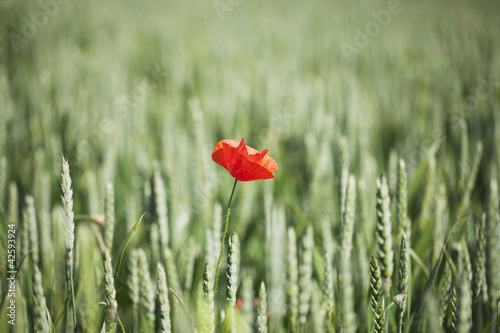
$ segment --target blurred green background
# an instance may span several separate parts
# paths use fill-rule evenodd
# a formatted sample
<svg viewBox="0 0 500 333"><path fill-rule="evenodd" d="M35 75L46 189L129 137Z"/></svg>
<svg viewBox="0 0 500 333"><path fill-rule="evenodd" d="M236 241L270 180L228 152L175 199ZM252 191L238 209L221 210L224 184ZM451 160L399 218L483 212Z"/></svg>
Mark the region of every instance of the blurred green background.
<svg viewBox="0 0 500 333"><path fill-rule="evenodd" d="M317 250L320 256L326 237L338 242L342 165L358 179L358 203L354 256L365 257L354 270L358 313L366 317L369 254L374 252L376 178L385 171L394 196L398 158L406 160L409 177L409 217L419 223L412 234L415 250L431 268L434 231L424 228L432 225L437 205L425 203L425 192L430 203L442 198L439 186L445 187L447 219L442 228L447 231L455 220L460 197L461 159L472 162L477 141L485 146L469 208L477 218L485 207L490 174L498 173L500 110L500 4L496 1L353 1L188 1L106 1L44 0L40 1L1 1L0 15L0 218L7 222L10 184L18 186L20 212L27 194L34 195L40 229L48 230L45 242L53 243L50 262L64 266L62 237L55 221L59 211L61 156L67 157L71 169L76 214L103 214L105 183L111 181L115 189L116 217L115 250L144 211L146 220L130 246L149 249L155 217L147 197L152 173L157 169L166 183L171 248L180 263L188 238L197 246L193 291L199 287L206 255L206 236L220 212L214 205L225 207L232 185L232 176L210 160L212 148L222 139L246 139L247 144L259 150L267 149L279 166L275 179L237 185L230 225L242 241L242 269L252 275L255 287L272 279L268 255L272 245L279 247L285 238L269 231L270 207L277 207L285 216L286 224L300 232L305 224L314 225ZM77 258L102 270L92 223L77 223ZM91 299L100 275L77 265L78 300ZM61 312L54 286L64 274L42 268L49 309ZM129 313L127 291L117 293L120 312ZM322 260L315 257L315 279L321 282ZM28 307L19 314L29 328L30 312ZM125 327L133 327L126 315L122 317ZM346 53L346 44L357 49L351 54ZM376 18L389 13L382 25ZM6 235L6 222L1 224L2 235ZM82 291L89 278L89 292ZM24 225L18 212L20 231ZM0 330L6 328L2 315ZM2 276L6 272L2 255Z"/></svg>

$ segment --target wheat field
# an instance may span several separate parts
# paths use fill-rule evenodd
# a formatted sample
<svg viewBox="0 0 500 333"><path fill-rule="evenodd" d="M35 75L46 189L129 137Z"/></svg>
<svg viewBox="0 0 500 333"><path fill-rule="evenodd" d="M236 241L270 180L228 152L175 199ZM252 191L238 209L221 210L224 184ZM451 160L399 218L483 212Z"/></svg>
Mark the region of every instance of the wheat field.
<svg viewBox="0 0 500 333"><path fill-rule="evenodd" d="M313 0L307 2L226 0L204 1L99 1L47 0L24 2L5 0L0 5L0 332L500 332L500 229L498 183L500 171L500 3L493 1L419 1L403 0L350 2ZM242 140L259 151L267 148L279 167L274 179L239 182L232 198L227 236L222 244L233 177L211 159L212 148L222 139ZM218 284L214 285L222 245Z"/></svg>

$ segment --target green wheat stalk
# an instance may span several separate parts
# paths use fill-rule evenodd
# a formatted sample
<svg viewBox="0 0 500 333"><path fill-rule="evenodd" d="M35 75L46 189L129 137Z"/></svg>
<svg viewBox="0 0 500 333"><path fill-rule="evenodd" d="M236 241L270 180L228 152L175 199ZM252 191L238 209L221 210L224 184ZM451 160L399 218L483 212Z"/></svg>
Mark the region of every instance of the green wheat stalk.
<svg viewBox="0 0 500 333"><path fill-rule="evenodd" d="M126 218L125 216L126 224L126 229L128 230L132 229L136 222L136 218L138 214L138 210L136 197L135 193L131 193L127 196L126 203Z"/></svg>
<svg viewBox="0 0 500 333"><path fill-rule="evenodd" d="M221 226L222 206L217 202L215 202L213 210L213 222L210 227L206 228L205 247L205 259L210 267L215 267L217 263L218 257L220 250L220 245L219 240L221 233Z"/></svg>
<svg viewBox="0 0 500 333"><path fill-rule="evenodd" d="M164 182L159 170L155 170L153 177L154 191L154 195L156 211L157 222L159 227L160 243L164 252L169 245L169 235L168 214L166 198L166 192Z"/></svg>
<svg viewBox="0 0 500 333"><path fill-rule="evenodd" d="M88 196L88 209L89 213L94 214L101 211L100 205L101 201L101 195L97 181L96 176L94 172L87 172L85 176L85 182L87 186Z"/></svg>
<svg viewBox="0 0 500 333"><path fill-rule="evenodd" d="M476 153L475 153L472 165L470 168L469 174L465 185L464 190L460 204L458 209L458 213L457 217L459 218L463 216L465 212L469 209L470 203L470 197L472 192L481 160L483 151L483 146L481 142L478 142L476 146Z"/></svg>
<svg viewBox="0 0 500 333"><path fill-rule="evenodd" d="M152 212L153 216L156 214L155 208L153 200L153 193L154 181L154 177L153 180L144 180L144 182L142 186L142 206L147 210Z"/></svg>
<svg viewBox="0 0 500 333"><path fill-rule="evenodd" d="M189 293L192 287L194 270L195 268L195 263L199 250L197 245L193 237L189 237L186 244L185 248L186 250L180 258L181 261L178 268L183 270L180 274L182 278L182 289Z"/></svg>
<svg viewBox="0 0 500 333"><path fill-rule="evenodd" d="M35 206L33 196L27 195L25 199L26 209L26 224L29 236L29 247L32 248L31 253L31 257L35 266L38 266L39 260L39 246L37 245L38 241L38 231L36 217Z"/></svg>
<svg viewBox="0 0 500 333"><path fill-rule="evenodd" d="M470 165L469 164L470 157L469 154L469 137L467 128L467 124L464 118L460 118L460 140L461 138L460 147L460 152L459 173L460 175L458 187L459 191L463 193L465 187L467 175L469 174Z"/></svg>
<svg viewBox="0 0 500 333"><path fill-rule="evenodd" d="M15 182L11 182L9 185L9 192L8 196L9 202L8 201L7 221L8 225L14 225L17 229L19 225L18 222L19 217L18 196L18 191L17 186ZM0 261L2 265L2 274L4 271L6 276L7 266L5 260L8 259L7 255L4 253L2 253L2 261ZM17 243L20 239L20 236L18 233L16 241ZM7 247L3 247L4 250ZM25 253L24 251L20 253ZM0 205L1 207L1 202Z"/></svg>
<svg viewBox="0 0 500 333"><path fill-rule="evenodd" d="M396 197L397 203L396 208L398 231L398 239L402 239L403 233L407 233L408 236L410 231L407 216L407 182L406 165L404 160L400 159L398 166L397 181L397 193Z"/></svg>
<svg viewBox="0 0 500 333"><path fill-rule="evenodd" d="M29 215L27 207L25 206L22 210L22 223L20 236L21 238L20 243L21 253L23 254L30 255L28 254L30 247L30 239L31 237L29 227L30 229L29 222ZM25 269L27 268L22 268Z"/></svg>
<svg viewBox="0 0 500 333"><path fill-rule="evenodd" d="M150 235L150 239L152 258L150 259L154 262L162 262L164 258L163 259L161 249L159 227L157 223L153 223L151 224Z"/></svg>
<svg viewBox="0 0 500 333"><path fill-rule="evenodd" d="M434 232L433 237L434 241L432 247L432 263L436 263L438 261L442 251L442 246L445 240L446 236L446 231L448 228L448 211L447 202L448 200L444 184L440 184L438 188L438 193L436 201L435 217L435 221L433 231Z"/></svg>
<svg viewBox="0 0 500 333"><path fill-rule="evenodd" d="M11 182L9 185L9 196L8 217L8 223L17 225L18 224L19 216L18 199L19 200L18 188L15 182Z"/></svg>
<svg viewBox="0 0 500 333"><path fill-rule="evenodd" d="M340 175L341 173L340 180L340 215L342 216L344 213L346 197L346 192L349 175L349 157L347 145L347 138L343 137L339 139L338 145L340 157Z"/></svg>
<svg viewBox="0 0 500 333"><path fill-rule="evenodd" d="M488 296L490 304L490 310L492 315L500 311L500 308L497 303L500 299L498 293L500 290L500 219L498 216L498 184L495 175L492 175L492 179L490 180L487 217L486 224L486 276L488 291Z"/></svg>
<svg viewBox="0 0 500 333"><path fill-rule="evenodd" d="M110 251L112 251L113 245L113 240L115 224L115 200L114 191L112 183L108 182L105 189L105 232L104 236L105 244L106 248Z"/></svg>
<svg viewBox="0 0 500 333"><path fill-rule="evenodd" d="M266 206L265 209L265 229L264 252L266 254L264 262L266 281L266 288L268 296L271 301L268 310L268 317L272 317L274 320L269 322L268 331L276 331L281 327L285 314L286 302L284 285L286 280L285 258L286 244L286 219L284 206L277 204L273 204L272 192L270 188L265 197ZM273 185L274 181L266 184Z"/></svg>
<svg viewBox="0 0 500 333"><path fill-rule="evenodd" d="M50 272L50 271L53 266L53 255L52 224L50 212L51 206L51 186L48 172L45 171L40 174L37 181L36 194L35 196L39 209L37 209L38 213L39 233L41 243L40 248L42 264L41 267L44 273Z"/></svg>
<svg viewBox="0 0 500 333"><path fill-rule="evenodd" d="M239 318L242 319L237 327L239 332L245 332L250 331L253 325L254 311L254 305L252 281L251 277L248 273L243 279L242 283L241 292L241 298L242 302L240 314Z"/></svg>
<svg viewBox="0 0 500 333"><path fill-rule="evenodd" d="M431 150L429 153L427 174L425 187L422 202L422 206L421 211L417 224L419 227L420 232L424 232L428 226L433 203L435 202L435 184L436 166L436 162L435 151Z"/></svg>
<svg viewBox="0 0 500 333"><path fill-rule="evenodd" d="M172 252L169 248L165 248L164 253L164 254L166 265L167 280L168 280L170 288L174 290L177 294L181 295L182 293L178 276L177 269L174 256Z"/></svg>

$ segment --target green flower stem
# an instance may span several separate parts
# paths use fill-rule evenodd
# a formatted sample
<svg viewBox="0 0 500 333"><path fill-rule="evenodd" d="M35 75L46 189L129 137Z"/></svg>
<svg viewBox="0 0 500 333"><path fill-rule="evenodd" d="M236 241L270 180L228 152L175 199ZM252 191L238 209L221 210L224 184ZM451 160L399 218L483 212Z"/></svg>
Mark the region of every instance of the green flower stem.
<svg viewBox="0 0 500 333"><path fill-rule="evenodd" d="M214 295L215 295L217 287L218 278L219 272L219 268L222 256L224 249L225 240L228 227L229 218L230 212L230 205L235 191L236 183L237 185L237 180L235 177L235 180L230 197L227 208L226 220L221 247L221 250L217 265L215 278L214 289Z"/></svg>

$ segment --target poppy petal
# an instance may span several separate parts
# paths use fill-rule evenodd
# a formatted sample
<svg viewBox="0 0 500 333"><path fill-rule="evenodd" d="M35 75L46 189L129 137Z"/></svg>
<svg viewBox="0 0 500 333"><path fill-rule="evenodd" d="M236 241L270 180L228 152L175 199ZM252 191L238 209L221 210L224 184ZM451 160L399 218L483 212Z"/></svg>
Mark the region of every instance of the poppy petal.
<svg viewBox="0 0 500 333"><path fill-rule="evenodd" d="M212 153L212 158L214 162L227 169L224 157L223 148L224 145L222 141L217 144Z"/></svg>
<svg viewBox="0 0 500 333"><path fill-rule="evenodd" d="M243 137L237 148L239 152L244 154L248 154L246 147L247 149L247 147L244 141L244 139Z"/></svg>
<svg viewBox="0 0 500 333"><path fill-rule="evenodd" d="M254 154L249 154L248 157L250 160L256 163L260 163L266 155L268 151L268 149L265 150L260 152L258 152Z"/></svg>
<svg viewBox="0 0 500 333"><path fill-rule="evenodd" d="M262 166L272 173L276 172L278 170L278 166L274 159L266 155L263 159L261 163Z"/></svg>
<svg viewBox="0 0 500 333"><path fill-rule="evenodd" d="M215 147L212 153L212 157L213 161L217 163L223 167L227 169L226 164L224 157L223 151L224 149L228 149L227 146L237 148L240 143L235 140L227 139L219 142Z"/></svg>
<svg viewBox="0 0 500 333"><path fill-rule="evenodd" d="M275 176L265 168L248 160L243 158L237 168L233 168L231 172L230 171L231 175L241 181L248 181L262 179L268 179L275 178Z"/></svg>

